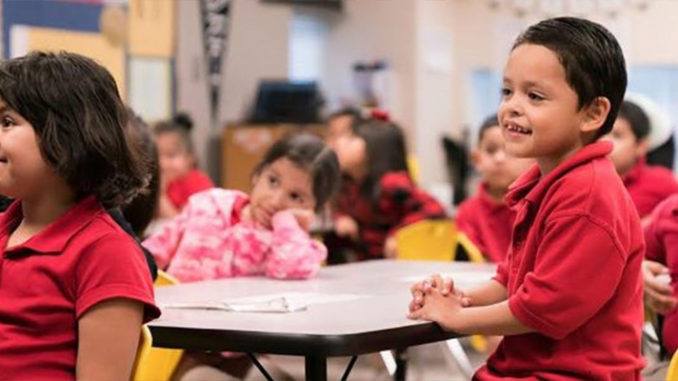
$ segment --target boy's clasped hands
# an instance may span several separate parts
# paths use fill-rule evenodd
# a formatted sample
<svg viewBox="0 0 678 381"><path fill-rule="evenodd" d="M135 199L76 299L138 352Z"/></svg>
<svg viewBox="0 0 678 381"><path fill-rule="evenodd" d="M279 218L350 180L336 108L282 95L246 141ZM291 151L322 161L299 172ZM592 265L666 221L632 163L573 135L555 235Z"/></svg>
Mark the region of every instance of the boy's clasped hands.
<svg viewBox="0 0 678 381"><path fill-rule="evenodd" d="M440 275L436 274L427 279L416 283L411 286L412 299L409 305L409 312L407 317L411 319L419 319L433 321L437 323L446 331L455 331L459 332L459 324L462 320L460 314L463 308L471 306L471 299L461 290L456 288L452 279L443 279Z"/></svg>

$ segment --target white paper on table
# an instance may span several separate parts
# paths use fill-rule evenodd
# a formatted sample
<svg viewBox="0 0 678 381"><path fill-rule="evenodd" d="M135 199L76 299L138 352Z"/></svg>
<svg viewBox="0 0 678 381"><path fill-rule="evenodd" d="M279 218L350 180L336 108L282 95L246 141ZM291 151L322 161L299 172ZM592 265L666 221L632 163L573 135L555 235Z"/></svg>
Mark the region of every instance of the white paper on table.
<svg viewBox="0 0 678 381"><path fill-rule="evenodd" d="M307 309L309 305L341 302L351 300L367 297L366 295L348 294L328 294L296 292L280 293L228 299L219 301L207 302L179 303L173 303L162 305L161 308L172 309L191 309L218 310L232 312L271 312L284 313L302 311Z"/></svg>

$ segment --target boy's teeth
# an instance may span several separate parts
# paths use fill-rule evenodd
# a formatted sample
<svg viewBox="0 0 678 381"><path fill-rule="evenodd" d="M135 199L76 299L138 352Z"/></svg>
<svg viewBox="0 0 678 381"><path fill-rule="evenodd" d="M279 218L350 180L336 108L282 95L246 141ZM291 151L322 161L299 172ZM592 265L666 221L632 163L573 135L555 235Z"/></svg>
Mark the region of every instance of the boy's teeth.
<svg viewBox="0 0 678 381"><path fill-rule="evenodd" d="M521 133L528 134L530 131L527 129L523 128L519 126L513 125L509 125L508 128L509 130Z"/></svg>

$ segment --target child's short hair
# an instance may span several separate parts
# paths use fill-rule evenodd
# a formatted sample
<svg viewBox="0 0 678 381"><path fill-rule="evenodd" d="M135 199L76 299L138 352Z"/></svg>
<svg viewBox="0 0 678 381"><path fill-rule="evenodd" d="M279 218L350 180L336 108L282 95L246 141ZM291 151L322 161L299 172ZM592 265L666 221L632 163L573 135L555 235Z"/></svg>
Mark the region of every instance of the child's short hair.
<svg viewBox="0 0 678 381"><path fill-rule="evenodd" d="M623 101L623 102L619 110L619 117L626 119L629 123L632 131L637 141L645 138L649 135L650 129L650 123L647 115L639 105L629 101Z"/></svg>
<svg viewBox="0 0 678 381"><path fill-rule="evenodd" d="M489 116L482 122L482 123L479 128L478 135L478 139L477 144L480 145L484 136L485 131L486 131L490 128L494 127L498 127L500 125L499 123L497 114L493 114Z"/></svg>
<svg viewBox="0 0 678 381"><path fill-rule="evenodd" d="M175 133L180 136L181 139L187 152L192 154L195 152L193 142L191 135L191 131L194 124L192 118L187 113L179 112L170 120L158 122L153 129L155 136L167 133Z"/></svg>
<svg viewBox="0 0 678 381"><path fill-rule="evenodd" d="M621 48L616 39L608 30L599 24L583 19L571 17L559 17L545 20L531 26L516 39L513 49L523 44L532 44L541 45L553 51L558 57L565 71L567 82L577 94L579 109L590 104L598 97L606 97L612 106L596 137L609 133L616 119L618 111L623 99L627 84L627 77L624 57Z"/></svg>
<svg viewBox="0 0 678 381"><path fill-rule="evenodd" d="M39 148L44 159L73 190L78 199L94 193L106 208L124 204L137 195L148 184L146 161L138 159L140 154L129 144L125 130L127 119L126 110L119 96L115 81L109 72L91 59L77 54L65 52L54 53L42 52L32 52L25 56L0 62L0 96L9 108L13 109L31 124L37 136Z"/></svg>
<svg viewBox="0 0 678 381"><path fill-rule="evenodd" d="M289 135L278 141L267 151L262 160L253 171L254 175L258 175L266 167L281 158L286 158L298 166L309 171L312 181L312 189L316 204L316 210L320 210L328 200L335 196L339 189L341 175L338 158L333 150L328 147L320 137L306 133L300 133Z"/></svg>
<svg viewBox="0 0 678 381"><path fill-rule="evenodd" d="M339 117L348 116L350 117L354 120L362 118L362 113L359 108L349 107L345 107L334 112L327 117L327 120L330 121L334 119Z"/></svg>
<svg viewBox="0 0 678 381"><path fill-rule="evenodd" d="M408 171L407 160L407 152L403 130L398 125L393 122L374 118L365 120L355 126L354 133L365 141L367 166L367 176L362 185L362 192L372 200L378 200L380 192L379 185L380 180L383 175L389 172L393 172Z"/></svg>

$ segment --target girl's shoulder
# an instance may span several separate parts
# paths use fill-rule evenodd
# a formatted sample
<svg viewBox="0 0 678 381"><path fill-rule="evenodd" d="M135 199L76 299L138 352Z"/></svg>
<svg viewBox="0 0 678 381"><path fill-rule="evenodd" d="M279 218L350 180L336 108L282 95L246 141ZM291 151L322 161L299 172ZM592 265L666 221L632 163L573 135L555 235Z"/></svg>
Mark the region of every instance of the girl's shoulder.
<svg viewBox="0 0 678 381"><path fill-rule="evenodd" d="M226 216L231 216L235 208L249 201L249 195L239 190L232 190L220 188L212 188L192 195L189 199L186 207L191 213L202 212L210 214L217 213Z"/></svg>

